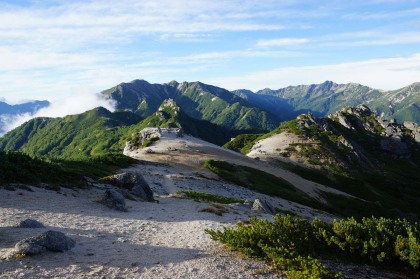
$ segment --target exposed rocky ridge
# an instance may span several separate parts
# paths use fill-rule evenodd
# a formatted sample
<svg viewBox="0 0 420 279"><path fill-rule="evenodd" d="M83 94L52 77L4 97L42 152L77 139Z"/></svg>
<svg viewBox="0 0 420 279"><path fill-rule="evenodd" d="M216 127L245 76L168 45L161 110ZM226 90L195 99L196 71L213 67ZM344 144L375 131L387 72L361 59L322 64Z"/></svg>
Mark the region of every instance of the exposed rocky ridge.
<svg viewBox="0 0 420 279"><path fill-rule="evenodd" d="M393 120L388 120L370 110L367 106L362 104L356 107L345 107L338 111L328 115L328 119L315 117L310 113L298 117L296 127L303 132L305 136L317 136L307 132L311 129L320 134L325 133L329 134L330 139L335 138L338 147L343 147L347 153L353 157L348 157L352 162L355 159L365 167L370 166L375 166L374 160L370 159L365 150L366 148L360 141L360 137L367 137L371 139L371 144L377 145L380 150L388 153L396 158L410 158L411 154L411 147L420 143L417 141L418 137L418 126L412 122L405 123L411 130ZM348 131L343 131L343 129L336 125L338 123ZM363 143L367 143L365 139Z"/></svg>
<svg viewBox="0 0 420 279"><path fill-rule="evenodd" d="M229 145L246 152L247 156L284 167L306 178L372 202L374 207L383 208L386 204L386 212L393 211L402 217L409 216L420 216L417 206L401 209L405 206L395 202L396 196L410 204L416 204L420 196L419 172L420 146L418 140L418 125L412 122L407 122L402 125L393 120L388 120L377 114L364 105L360 105L356 107L346 107L330 115L326 118L316 117L311 113L302 114L296 119L282 124L278 129L247 142L242 138L230 142Z"/></svg>
<svg viewBox="0 0 420 279"><path fill-rule="evenodd" d="M373 112L365 105L360 105L355 108L346 107L335 113L329 115L329 119L338 120L340 124L349 129L361 132L364 130L367 134L380 136L380 146L382 150L388 152L393 155L400 158L409 158L411 154L409 146L414 143L420 144L419 137L419 133L420 129L416 123L410 121L406 121L405 124L399 124L394 119L388 120L383 117L383 114L379 115Z"/></svg>

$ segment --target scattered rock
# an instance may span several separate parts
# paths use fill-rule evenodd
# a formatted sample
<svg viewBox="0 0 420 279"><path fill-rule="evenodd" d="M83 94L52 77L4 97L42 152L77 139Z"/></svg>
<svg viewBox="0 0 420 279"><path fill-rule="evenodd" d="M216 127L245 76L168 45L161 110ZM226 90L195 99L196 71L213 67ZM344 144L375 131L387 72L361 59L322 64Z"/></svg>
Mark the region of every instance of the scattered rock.
<svg viewBox="0 0 420 279"><path fill-rule="evenodd" d="M127 211L126 206L125 200L122 194L121 194L115 190L111 189L107 189L97 202L104 204L110 208L113 208L122 211Z"/></svg>
<svg viewBox="0 0 420 279"><path fill-rule="evenodd" d="M64 234L64 233L56 231L47 231L38 236L25 239L18 242L15 246L15 253L18 254L33 255L41 253L46 251L63 252L69 250L75 246L75 241Z"/></svg>
<svg viewBox="0 0 420 279"><path fill-rule="evenodd" d="M252 208L253 211L259 211L265 213L271 214L275 214L275 210L273 206L267 201L265 200L255 199Z"/></svg>
<svg viewBox="0 0 420 279"><path fill-rule="evenodd" d="M31 219L26 219L19 222L19 223L15 225L15 227L22 228L45 228L45 227L41 222Z"/></svg>

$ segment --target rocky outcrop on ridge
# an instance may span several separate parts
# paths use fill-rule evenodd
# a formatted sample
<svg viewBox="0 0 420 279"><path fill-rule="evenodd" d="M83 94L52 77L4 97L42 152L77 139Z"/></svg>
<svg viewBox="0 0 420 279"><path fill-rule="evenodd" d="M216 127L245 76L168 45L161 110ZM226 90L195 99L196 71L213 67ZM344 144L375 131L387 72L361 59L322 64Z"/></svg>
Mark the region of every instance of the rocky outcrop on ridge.
<svg viewBox="0 0 420 279"><path fill-rule="evenodd" d="M140 147L144 146L147 141L154 141L159 139L164 135L166 134L173 135L176 137L183 137L183 130L180 128L145 128L139 132L132 135L132 140L127 142L126 145L125 150L124 152L128 151L132 151L137 149Z"/></svg>

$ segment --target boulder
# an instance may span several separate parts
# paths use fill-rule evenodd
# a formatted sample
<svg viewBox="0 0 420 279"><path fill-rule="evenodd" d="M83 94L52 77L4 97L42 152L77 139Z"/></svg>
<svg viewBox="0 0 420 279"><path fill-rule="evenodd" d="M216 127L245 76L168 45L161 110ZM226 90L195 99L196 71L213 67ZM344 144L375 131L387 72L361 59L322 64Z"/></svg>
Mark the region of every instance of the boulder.
<svg viewBox="0 0 420 279"><path fill-rule="evenodd" d="M142 175L136 172L124 172L126 173L117 174L106 178L105 181L116 187L123 189L128 190L130 194L139 198L146 201L154 202L153 193L147 182L145 180Z"/></svg>
<svg viewBox="0 0 420 279"><path fill-rule="evenodd" d="M45 228L45 227L41 222L31 219L26 219L19 222L19 223L15 225L15 227L22 228Z"/></svg>
<svg viewBox="0 0 420 279"><path fill-rule="evenodd" d="M122 211L126 211L126 205L125 200L122 194L112 189L107 189L103 194L98 201L99 202L111 208Z"/></svg>
<svg viewBox="0 0 420 279"><path fill-rule="evenodd" d="M38 236L25 239L18 242L15 246L15 253L19 254L32 255L38 254L46 251L63 252L69 250L75 246L75 241L64 234L64 233L56 231L47 231Z"/></svg>
<svg viewBox="0 0 420 279"><path fill-rule="evenodd" d="M257 211L270 214L275 214L275 209L269 202L265 200L255 199L252 208L253 211Z"/></svg>

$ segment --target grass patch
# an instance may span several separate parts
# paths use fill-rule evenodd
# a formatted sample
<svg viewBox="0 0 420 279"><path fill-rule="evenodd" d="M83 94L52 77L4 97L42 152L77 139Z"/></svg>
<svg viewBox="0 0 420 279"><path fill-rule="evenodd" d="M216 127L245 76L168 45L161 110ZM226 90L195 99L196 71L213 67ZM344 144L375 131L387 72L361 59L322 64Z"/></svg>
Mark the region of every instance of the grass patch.
<svg viewBox="0 0 420 279"><path fill-rule="evenodd" d="M198 192L190 190L179 190L178 189L177 194L182 194L187 196L187 197L196 201L209 202L219 203L222 204L243 203L245 202L244 200L218 195L201 192Z"/></svg>
<svg viewBox="0 0 420 279"><path fill-rule="evenodd" d="M216 215L221 216L225 213L229 212L228 211L227 209L220 205L214 205L214 207L208 207L200 209L199 212L203 212L212 213Z"/></svg>

